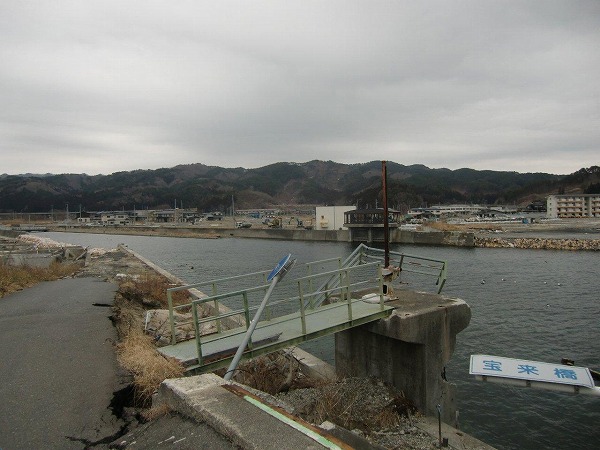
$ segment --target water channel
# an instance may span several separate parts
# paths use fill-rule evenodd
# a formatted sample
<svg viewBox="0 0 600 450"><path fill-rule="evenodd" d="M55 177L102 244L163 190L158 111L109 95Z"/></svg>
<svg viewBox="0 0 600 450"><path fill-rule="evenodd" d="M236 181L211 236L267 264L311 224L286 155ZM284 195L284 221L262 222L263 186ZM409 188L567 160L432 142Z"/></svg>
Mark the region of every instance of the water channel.
<svg viewBox="0 0 600 450"><path fill-rule="evenodd" d="M489 249L393 245L392 250L448 261L448 279L443 294L464 299L473 310L470 326L459 334L456 351L447 369L447 378L458 385L461 429L500 449L519 449L562 448L600 449L600 398L488 384L476 381L468 374L469 355L477 353L558 363L562 357L574 359L577 365L600 369L600 261L598 252L574 252L545 250ZM94 247L114 248L121 242L190 283L271 268L284 254L292 253L300 263L347 255L355 248L345 243L301 242L248 239L202 239L62 233L44 233L46 237L59 241ZM325 338L302 347L331 362L333 356L333 338Z"/></svg>

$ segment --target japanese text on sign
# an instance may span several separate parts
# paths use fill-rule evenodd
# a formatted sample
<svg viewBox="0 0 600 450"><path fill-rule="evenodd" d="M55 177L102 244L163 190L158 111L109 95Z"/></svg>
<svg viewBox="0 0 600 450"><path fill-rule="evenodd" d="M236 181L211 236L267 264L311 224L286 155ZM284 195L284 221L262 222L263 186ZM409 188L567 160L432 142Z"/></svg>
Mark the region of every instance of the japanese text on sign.
<svg viewBox="0 0 600 450"><path fill-rule="evenodd" d="M488 355L471 355L470 374L477 375L501 377L534 381L557 383L588 387L594 387L594 383L589 370L587 368L533 361L529 361Z"/></svg>

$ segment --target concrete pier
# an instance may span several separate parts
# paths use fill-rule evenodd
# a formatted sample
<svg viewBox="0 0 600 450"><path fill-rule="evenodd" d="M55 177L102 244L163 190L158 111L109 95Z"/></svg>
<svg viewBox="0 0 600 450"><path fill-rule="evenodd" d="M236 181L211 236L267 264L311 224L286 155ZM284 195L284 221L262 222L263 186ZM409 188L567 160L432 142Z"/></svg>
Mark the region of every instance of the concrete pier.
<svg viewBox="0 0 600 450"><path fill-rule="evenodd" d="M454 425L456 409L456 386L444 380L444 368L454 351L457 334L468 326L471 316L470 307L462 300L433 294L408 291L400 291L399 300L387 303L396 307L391 317L335 334L335 362L337 374L343 376L375 376L403 391L425 415L437 416L437 404L441 405L443 422Z"/></svg>

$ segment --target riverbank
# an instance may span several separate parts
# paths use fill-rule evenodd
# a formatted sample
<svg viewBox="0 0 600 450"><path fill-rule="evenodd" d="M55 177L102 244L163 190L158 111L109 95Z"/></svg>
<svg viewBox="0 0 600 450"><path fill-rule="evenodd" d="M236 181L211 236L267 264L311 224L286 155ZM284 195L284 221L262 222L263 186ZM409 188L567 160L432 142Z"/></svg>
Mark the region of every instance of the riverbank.
<svg viewBox="0 0 600 450"><path fill-rule="evenodd" d="M600 220L590 219L589 220L559 221L531 224L506 223L494 224L473 224L449 225L440 223L423 226L416 230L395 229L391 236L391 243L422 245L488 248L501 248L582 251L600 251ZM225 222L208 226L123 226L101 227L67 226L62 225L49 227L52 231L82 233L122 235L156 236L203 239L234 238L267 239L299 241L350 242L349 230L309 230L290 228L277 229L261 228L235 228ZM551 237L554 235L575 237Z"/></svg>
<svg viewBox="0 0 600 450"><path fill-rule="evenodd" d="M564 239L542 238L515 238L485 237L475 236L475 246L481 248L506 248L525 249L548 250L590 251L600 251L600 239Z"/></svg>
<svg viewBox="0 0 600 450"><path fill-rule="evenodd" d="M85 267L78 275L85 277L99 277L107 281L120 282L124 280L129 280L152 273L154 269L134 258L125 249L117 250L94 251L94 257L89 258ZM423 431L430 422L427 418L415 414L410 420L404 418L394 425L390 422L385 429L374 430L369 436L376 442L385 442L386 446L414 449L430 449L437 448L437 436ZM354 387L362 385L364 389L381 389L380 397L370 393L361 396L361 406L365 411L370 409L373 415L382 411L377 404L370 405L370 399L390 399L389 410L385 413L392 413L395 405L391 400L402 394L398 393L391 395L388 387L383 384L366 379L354 383ZM142 308L144 298L140 298L140 304L129 310L138 319L130 324L140 323L146 308ZM297 406L293 405L293 398L288 401L294 408L305 409L306 405L306 397L299 392L294 398L299 402ZM462 440L467 436L455 430L451 430L443 433L452 433ZM311 390L310 394L323 399L324 395L317 390ZM356 400L356 395L351 395L349 399L350 405L354 404ZM478 444L475 446L463 446L458 448L485 448ZM125 304L118 302L118 307L123 308ZM357 394L356 388L352 388L352 393ZM66 245L58 243L59 247ZM121 438L114 442L121 442ZM334 389L334 393L340 390Z"/></svg>

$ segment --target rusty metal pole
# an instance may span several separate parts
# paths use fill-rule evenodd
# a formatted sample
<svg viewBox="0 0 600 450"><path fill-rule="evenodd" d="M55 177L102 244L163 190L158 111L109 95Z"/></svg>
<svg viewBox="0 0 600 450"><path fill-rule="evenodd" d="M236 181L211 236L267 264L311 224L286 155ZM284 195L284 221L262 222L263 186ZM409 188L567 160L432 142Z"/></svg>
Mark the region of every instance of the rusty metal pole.
<svg viewBox="0 0 600 450"><path fill-rule="evenodd" d="M386 163L385 159L382 163L382 185L384 225L384 267L389 267L389 224L388 213L387 190L387 172Z"/></svg>

